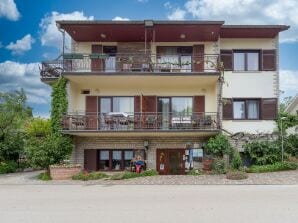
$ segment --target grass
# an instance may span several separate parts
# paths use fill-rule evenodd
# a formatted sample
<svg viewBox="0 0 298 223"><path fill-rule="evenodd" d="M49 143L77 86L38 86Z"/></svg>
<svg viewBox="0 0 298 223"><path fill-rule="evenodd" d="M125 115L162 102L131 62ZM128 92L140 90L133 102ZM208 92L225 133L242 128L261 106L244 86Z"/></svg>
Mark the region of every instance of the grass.
<svg viewBox="0 0 298 223"><path fill-rule="evenodd" d="M140 173L140 174L133 172L124 172L115 174L110 177L111 180L119 180L135 178L149 176L153 176L158 175L158 172L155 170L147 170Z"/></svg>
<svg viewBox="0 0 298 223"><path fill-rule="evenodd" d="M52 179L49 173L47 172L43 172L45 173L40 173L37 177L37 179L44 181L48 181L52 180Z"/></svg>
<svg viewBox="0 0 298 223"><path fill-rule="evenodd" d="M188 173L187 171L187 175L198 176L203 174L203 172L201 170L197 169L194 169L190 170Z"/></svg>
<svg viewBox="0 0 298 223"><path fill-rule="evenodd" d="M247 172L252 173L259 173L272 172L281 171L292 170L296 170L298 165L297 163L289 162L276 162L278 163L267 165L254 165L249 168L248 168Z"/></svg>
<svg viewBox="0 0 298 223"><path fill-rule="evenodd" d="M108 175L104 173L100 172L93 172L87 173L81 172L78 174L73 176L72 179L75 180L87 181L90 180L96 180L106 178L108 177Z"/></svg>

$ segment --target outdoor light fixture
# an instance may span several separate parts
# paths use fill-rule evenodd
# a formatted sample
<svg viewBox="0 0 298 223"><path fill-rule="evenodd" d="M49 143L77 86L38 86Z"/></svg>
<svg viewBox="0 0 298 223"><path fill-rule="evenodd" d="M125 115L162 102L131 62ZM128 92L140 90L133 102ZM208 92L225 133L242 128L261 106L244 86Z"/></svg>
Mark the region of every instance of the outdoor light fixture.
<svg viewBox="0 0 298 223"><path fill-rule="evenodd" d="M184 34L180 34L180 38L183 39L185 39L186 35Z"/></svg>
<svg viewBox="0 0 298 223"><path fill-rule="evenodd" d="M106 37L106 35L102 33L100 35L101 38L105 39Z"/></svg>
<svg viewBox="0 0 298 223"><path fill-rule="evenodd" d="M150 149L149 148L149 143L146 139L143 143L146 150Z"/></svg>

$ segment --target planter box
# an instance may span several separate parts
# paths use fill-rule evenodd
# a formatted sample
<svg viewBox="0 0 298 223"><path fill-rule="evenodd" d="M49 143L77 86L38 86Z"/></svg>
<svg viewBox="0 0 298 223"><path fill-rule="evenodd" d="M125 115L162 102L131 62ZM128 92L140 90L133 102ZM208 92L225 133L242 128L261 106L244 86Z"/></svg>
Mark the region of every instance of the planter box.
<svg viewBox="0 0 298 223"><path fill-rule="evenodd" d="M82 171L82 167L79 165L74 165L62 166L64 165L59 166L55 165L56 166L50 166L50 174L53 180L68 180L72 178L72 176L73 176L81 172Z"/></svg>

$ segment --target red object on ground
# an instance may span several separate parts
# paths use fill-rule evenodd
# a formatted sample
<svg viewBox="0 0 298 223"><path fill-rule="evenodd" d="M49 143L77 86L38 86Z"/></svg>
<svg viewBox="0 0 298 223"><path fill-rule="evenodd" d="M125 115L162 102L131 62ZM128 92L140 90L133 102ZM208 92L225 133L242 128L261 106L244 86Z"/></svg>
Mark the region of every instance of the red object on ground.
<svg viewBox="0 0 298 223"><path fill-rule="evenodd" d="M136 172L139 173L141 172L141 165L136 165Z"/></svg>

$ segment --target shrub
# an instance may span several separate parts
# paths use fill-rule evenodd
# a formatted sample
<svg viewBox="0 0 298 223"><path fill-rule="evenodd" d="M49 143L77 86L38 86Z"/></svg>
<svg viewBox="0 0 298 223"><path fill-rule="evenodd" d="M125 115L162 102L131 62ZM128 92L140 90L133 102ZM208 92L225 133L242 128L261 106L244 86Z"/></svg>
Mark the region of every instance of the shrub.
<svg viewBox="0 0 298 223"><path fill-rule="evenodd" d="M198 169L193 169L189 171L188 170L187 175L191 175L195 176L202 175L202 171Z"/></svg>
<svg viewBox="0 0 298 223"><path fill-rule="evenodd" d="M288 136L287 136L284 141L284 144L285 152L290 155L296 157L298 157L298 134L292 134Z"/></svg>
<svg viewBox="0 0 298 223"><path fill-rule="evenodd" d="M226 178L232 180L240 180L247 179L248 177L247 173L243 171L235 170L231 171L230 171L226 174Z"/></svg>
<svg viewBox="0 0 298 223"><path fill-rule="evenodd" d="M0 174L11 173L16 172L16 171L18 167L17 163L14 161L2 161L4 162L0 162Z"/></svg>
<svg viewBox="0 0 298 223"><path fill-rule="evenodd" d="M78 174L73 176L72 179L75 180L83 180L81 181L96 180L106 178L108 177L108 175L104 173L98 172L93 172L87 173L81 172Z"/></svg>
<svg viewBox="0 0 298 223"><path fill-rule="evenodd" d="M212 173L215 174L225 174L227 170L226 171L225 161L222 159L214 159L214 161L212 163Z"/></svg>
<svg viewBox="0 0 298 223"><path fill-rule="evenodd" d="M244 146L245 150L245 154L249 157L252 163L258 165L263 165L272 164L277 162L281 160L281 150L277 142L261 141L254 141L249 143L248 143Z"/></svg>
<svg viewBox="0 0 298 223"><path fill-rule="evenodd" d="M29 136L40 137L45 137L51 133L51 124L50 120L39 118L33 118L27 123L26 128L26 132Z"/></svg>
<svg viewBox="0 0 298 223"><path fill-rule="evenodd" d="M205 147L207 152L208 153L216 156L221 157L225 154L230 155L232 151L232 147L227 137L228 136L226 136L222 134L219 134L209 139Z"/></svg>
<svg viewBox="0 0 298 223"><path fill-rule="evenodd" d="M239 170L243 165L243 163L239 152L238 151L234 151L233 156L231 163L231 165L232 169L237 170Z"/></svg>
<svg viewBox="0 0 298 223"><path fill-rule="evenodd" d="M296 163L288 162L280 162L276 163L268 165L264 165L260 166L256 165L250 167L247 171L247 172L252 173L258 173L271 172L280 171L293 170L297 169L297 165Z"/></svg>
<svg viewBox="0 0 298 223"><path fill-rule="evenodd" d="M37 177L37 179L44 181L47 181L52 180L52 179L49 173L47 172L43 172L45 173L40 173Z"/></svg>
<svg viewBox="0 0 298 223"><path fill-rule="evenodd" d="M140 174L133 172L124 172L115 174L110 177L111 180L120 180L133 178L149 176L153 176L158 175L158 172L155 170L147 170L140 173Z"/></svg>
<svg viewBox="0 0 298 223"><path fill-rule="evenodd" d="M34 167L40 167L48 169L50 165L60 163L68 157L72 149L72 144L70 138L61 135L55 134L51 134L44 138L39 138L33 137L27 141L25 149L27 158L30 163Z"/></svg>

